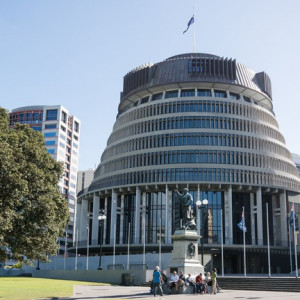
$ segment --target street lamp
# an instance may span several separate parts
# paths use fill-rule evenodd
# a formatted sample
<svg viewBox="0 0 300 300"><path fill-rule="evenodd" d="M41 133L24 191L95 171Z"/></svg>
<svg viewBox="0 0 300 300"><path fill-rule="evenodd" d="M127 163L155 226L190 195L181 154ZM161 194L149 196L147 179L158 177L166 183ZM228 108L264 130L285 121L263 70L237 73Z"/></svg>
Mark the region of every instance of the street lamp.
<svg viewBox="0 0 300 300"><path fill-rule="evenodd" d="M104 222L106 218L105 212L104 209L100 209L98 218L99 222L100 239L100 248L99 259L99 263L98 270L102 270L101 262L102 254L103 235L103 228Z"/></svg>
<svg viewBox="0 0 300 300"><path fill-rule="evenodd" d="M202 266L204 266L204 220L205 222L204 216L207 212L207 208L208 200L206 199L205 198L202 202L199 200L196 201L197 208L201 210L201 244L201 254ZM203 209L205 213L204 215L203 213Z"/></svg>

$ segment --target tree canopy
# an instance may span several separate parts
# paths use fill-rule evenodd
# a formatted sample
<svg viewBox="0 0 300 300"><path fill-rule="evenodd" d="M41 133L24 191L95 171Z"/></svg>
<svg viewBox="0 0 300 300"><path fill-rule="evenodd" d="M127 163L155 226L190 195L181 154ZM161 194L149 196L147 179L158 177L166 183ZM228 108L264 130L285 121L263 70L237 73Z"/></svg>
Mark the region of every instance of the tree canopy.
<svg viewBox="0 0 300 300"><path fill-rule="evenodd" d="M24 257L29 260L39 259L41 261L47 261L49 255L56 255L58 249L57 240L59 236L63 236L64 230L69 219L69 215L67 202L60 192L58 187L58 183L63 171L63 167L61 163L55 161L47 151L42 133L35 131L27 125L16 125L14 130L9 128L8 115L7 111L0 107L0 260L7 259L8 251L12 259L23 260Z"/></svg>

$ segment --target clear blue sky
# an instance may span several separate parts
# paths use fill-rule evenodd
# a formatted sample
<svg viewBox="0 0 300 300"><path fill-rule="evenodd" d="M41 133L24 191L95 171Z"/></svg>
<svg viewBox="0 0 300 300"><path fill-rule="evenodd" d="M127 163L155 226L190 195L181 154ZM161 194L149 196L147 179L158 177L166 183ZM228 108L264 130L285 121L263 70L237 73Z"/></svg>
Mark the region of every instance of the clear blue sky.
<svg viewBox="0 0 300 300"><path fill-rule="evenodd" d="M17 107L31 105L52 105L61 104L82 121L79 169L87 169L98 165L116 117L124 75L136 67L148 62L156 63L174 55L192 51L193 31L192 27L184 36L182 33L193 13L193 5L195 10L196 47L196 51L232 58L258 72L263 71L268 73L272 81L274 110L282 133L291 152L300 154L300 141L298 133L300 129L300 16L300 0L294 0L213 0L207 1L183 0L46 0L0 0L0 106L11 110Z"/></svg>

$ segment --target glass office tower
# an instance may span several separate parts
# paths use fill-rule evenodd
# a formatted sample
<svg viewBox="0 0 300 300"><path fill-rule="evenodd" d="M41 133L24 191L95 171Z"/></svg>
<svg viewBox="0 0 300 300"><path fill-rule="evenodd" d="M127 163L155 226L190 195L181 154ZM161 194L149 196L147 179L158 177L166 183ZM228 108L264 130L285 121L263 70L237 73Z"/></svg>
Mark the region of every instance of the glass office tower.
<svg viewBox="0 0 300 300"><path fill-rule="evenodd" d="M59 238L60 247L59 254L63 254L66 249L65 244L66 240L68 245L72 245L74 237L73 238L76 197L76 187L78 163L79 151L80 125L80 120L76 117L71 115L67 109L60 105L54 105L52 106L29 106L17 108L12 110L9 115L10 121L10 127L13 128L17 123L29 125L33 130L41 131L44 137L47 150L56 161L63 162L64 168L64 173L58 184L61 192L68 202L70 217L70 221L66 227L67 238Z"/></svg>
<svg viewBox="0 0 300 300"><path fill-rule="evenodd" d="M299 175L277 123L273 109L270 77L264 72L257 73L232 59L201 53L189 53L171 57L162 62L141 66L125 75L117 118L91 185L78 199L77 214L79 240L86 246L86 223L90 229L89 242L91 251L97 254L100 240L98 217L99 209L104 209L107 217L104 223L104 252L110 255L115 241L117 254L126 253L126 246L130 235L131 253L142 253L144 241L148 252L158 251L159 241L163 254L172 251L172 235L180 223L180 204L173 191L188 187L194 198L194 213L199 234L203 235L204 255L211 255L215 265L221 266L220 258L221 238L223 234L225 262L225 273L243 273L243 235L238 226L243 209L247 229L246 238L247 250L247 271L255 273L267 272L267 236L266 203L268 203L273 272L288 272L288 226L289 202L299 194L300 188ZM200 209L196 208L195 201L208 199L208 206Z"/></svg>

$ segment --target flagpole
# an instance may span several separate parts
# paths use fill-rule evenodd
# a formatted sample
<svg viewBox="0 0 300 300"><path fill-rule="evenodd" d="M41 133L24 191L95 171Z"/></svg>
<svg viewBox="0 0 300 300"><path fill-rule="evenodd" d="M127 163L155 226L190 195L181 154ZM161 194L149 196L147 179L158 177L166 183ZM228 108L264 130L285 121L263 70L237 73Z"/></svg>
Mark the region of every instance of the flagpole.
<svg viewBox="0 0 300 300"><path fill-rule="evenodd" d="M129 221L128 236L128 246L127 261L127 270L129 270L129 260L130 246L130 223Z"/></svg>
<svg viewBox="0 0 300 300"><path fill-rule="evenodd" d="M243 236L244 252L244 277L246 277L246 253L245 238L245 220L244 209L244 205L243 208L243 215L244 219L243 226Z"/></svg>
<svg viewBox="0 0 300 300"><path fill-rule="evenodd" d="M78 257L77 259L78 253L78 230L77 228L76 241L76 247L75 262L75 270L77 270L77 263Z"/></svg>
<svg viewBox="0 0 300 300"><path fill-rule="evenodd" d="M221 264L222 272L222 276L224 276L224 259L223 244L223 211L221 207Z"/></svg>
<svg viewBox="0 0 300 300"><path fill-rule="evenodd" d="M114 225L114 237L113 252L113 270L115 270L115 255L116 241L116 222Z"/></svg>
<svg viewBox="0 0 300 300"><path fill-rule="evenodd" d="M269 277L271 277L271 272L270 257L270 248L269 233L269 220L268 207L268 203L266 203L266 209L267 225L267 237L268 253L268 267Z"/></svg>
<svg viewBox="0 0 300 300"><path fill-rule="evenodd" d="M159 248L159 266L161 269L161 240L162 236L161 238L162 233L161 229L162 223L162 217L160 220L160 233Z"/></svg>
<svg viewBox="0 0 300 300"><path fill-rule="evenodd" d="M294 235L293 233L294 241L294 247L295 263L295 273L297 279L298 277L298 271L297 254L297 250L296 239L295 222L295 207L293 203L294 212L293 210L293 231Z"/></svg>
<svg viewBox="0 0 300 300"><path fill-rule="evenodd" d="M289 221L289 244L290 260L290 273L292 274L293 269L292 254L292 246L291 231L291 225Z"/></svg>
<svg viewBox="0 0 300 300"><path fill-rule="evenodd" d="M145 225L146 221L145 223L146 214L144 212L143 217L143 269L145 266L145 243L146 239L145 232Z"/></svg>
<svg viewBox="0 0 300 300"><path fill-rule="evenodd" d="M195 38L196 40L195 35L196 37L195 30L196 26L195 22L194 11L194 6L193 9L193 16L194 20L193 35L193 53L195 53Z"/></svg>

